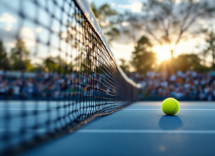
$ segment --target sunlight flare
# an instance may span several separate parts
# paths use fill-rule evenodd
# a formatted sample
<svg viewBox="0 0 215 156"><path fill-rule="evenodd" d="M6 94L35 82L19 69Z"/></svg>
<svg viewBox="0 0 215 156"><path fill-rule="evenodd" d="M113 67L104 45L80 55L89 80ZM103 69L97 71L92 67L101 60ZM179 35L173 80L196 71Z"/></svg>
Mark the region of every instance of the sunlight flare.
<svg viewBox="0 0 215 156"><path fill-rule="evenodd" d="M155 46L153 47L153 51L157 53L157 57L158 63L160 63L165 60L167 60L171 58L170 49L171 48L167 45L163 45L162 47L160 46Z"/></svg>

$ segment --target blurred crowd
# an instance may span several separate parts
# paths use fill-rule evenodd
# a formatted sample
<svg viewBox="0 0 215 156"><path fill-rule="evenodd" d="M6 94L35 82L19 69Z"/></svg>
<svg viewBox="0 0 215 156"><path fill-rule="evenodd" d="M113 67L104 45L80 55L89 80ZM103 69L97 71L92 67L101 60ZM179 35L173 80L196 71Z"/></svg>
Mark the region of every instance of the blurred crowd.
<svg viewBox="0 0 215 156"><path fill-rule="evenodd" d="M215 72L213 71L206 73L198 73L194 71L188 71L184 73L180 71L177 71L177 73L173 75L169 76L165 73L163 73L149 72L144 75L140 75L136 73L132 73L128 74L128 77L132 79L136 82L141 84L141 89L139 93L139 95L140 99L145 100L159 100L163 99L167 97L173 97L179 100L190 100L194 101L197 100L210 101L215 100Z"/></svg>
<svg viewBox="0 0 215 156"><path fill-rule="evenodd" d="M105 75L103 75L103 78L95 74L89 76L79 75L75 73L64 75L55 74L51 73L48 74L44 72L35 74L37 75L31 77L23 76L5 76L0 70L0 99L11 99L18 100L27 99L31 100L35 99L39 100L47 99L47 98L52 100L57 99L62 99L66 97L70 98L71 100L80 97L77 95L98 95L102 93L98 90L99 89L106 90L106 92L111 92L111 86L104 88L104 81ZM88 86L93 86L98 89L92 89ZM102 92L103 96L104 96L104 92Z"/></svg>
<svg viewBox="0 0 215 156"><path fill-rule="evenodd" d="M77 98L79 94L86 95L100 95L99 89L106 90L107 93L112 92L110 86L104 89L105 80L105 74L101 77L95 74L89 76L79 75L75 73L64 75L64 76L56 74L50 73L48 74L44 72L35 74L37 75L31 77L23 76L5 76L0 70L0 99L48 99L61 99L66 97L63 95L76 95L72 98ZM213 71L206 73L199 73L192 71L188 71L184 73L178 70L177 73L173 75L169 76L165 73L148 72L144 75L140 75L136 73L129 73L128 77L137 83L141 84L141 88L139 91L139 100L161 100L167 97L173 97L179 100L188 100L195 101L199 100L206 101L210 101L215 100L215 72ZM91 89L94 85L97 89ZM93 80L89 77L93 77Z"/></svg>

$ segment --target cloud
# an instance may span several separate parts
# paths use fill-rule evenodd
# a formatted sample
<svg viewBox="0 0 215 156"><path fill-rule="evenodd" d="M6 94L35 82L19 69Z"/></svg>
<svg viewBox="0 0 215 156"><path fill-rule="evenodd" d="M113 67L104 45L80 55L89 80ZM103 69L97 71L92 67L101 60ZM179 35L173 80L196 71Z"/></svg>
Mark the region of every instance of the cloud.
<svg viewBox="0 0 215 156"><path fill-rule="evenodd" d="M68 37L68 33L66 32L61 32L61 37L65 39Z"/></svg>
<svg viewBox="0 0 215 156"><path fill-rule="evenodd" d="M60 29L59 31L59 27L52 27L51 30L56 33L59 33Z"/></svg>
<svg viewBox="0 0 215 156"><path fill-rule="evenodd" d="M1 17L0 18L0 22L5 23L6 27L5 28L6 31L11 31L12 29L12 24L16 22L16 19L11 16L11 15L7 13L3 13Z"/></svg>
<svg viewBox="0 0 215 156"><path fill-rule="evenodd" d="M129 9L133 12L141 12L142 8L143 7L141 2L133 2L132 4L128 5L120 5L122 4L118 5L119 8L128 9Z"/></svg>
<svg viewBox="0 0 215 156"><path fill-rule="evenodd" d="M203 25L207 22L204 20L198 20L198 23L202 25Z"/></svg>
<svg viewBox="0 0 215 156"><path fill-rule="evenodd" d="M35 28L35 32L37 33L41 33L42 32L42 28L38 27L39 28Z"/></svg>
<svg viewBox="0 0 215 156"><path fill-rule="evenodd" d="M123 5L119 4L118 7L121 8L126 9L130 9L131 6L129 5Z"/></svg>
<svg viewBox="0 0 215 156"><path fill-rule="evenodd" d="M15 43L13 42L8 42L7 45L8 47L13 48L15 45Z"/></svg>
<svg viewBox="0 0 215 156"><path fill-rule="evenodd" d="M176 0L175 2L177 3L186 2L186 0ZM194 3L197 3L201 1L202 0L193 0ZM164 0L160 0L158 1L162 1Z"/></svg>
<svg viewBox="0 0 215 156"><path fill-rule="evenodd" d="M130 25L130 23L128 22L122 22L122 26L125 27Z"/></svg>
<svg viewBox="0 0 215 156"><path fill-rule="evenodd" d="M110 24L109 20L107 20L105 21L100 23L102 27L103 26L104 27L109 25Z"/></svg>
<svg viewBox="0 0 215 156"><path fill-rule="evenodd" d="M25 43L27 47L31 47L35 46L35 37L34 32L31 28L27 27L23 27L21 30L21 34L20 32L21 37Z"/></svg>
<svg viewBox="0 0 215 156"><path fill-rule="evenodd" d="M142 8L142 3L140 2L135 2L133 3L132 3L131 7L131 11L134 12L141 12Z"/></svg>

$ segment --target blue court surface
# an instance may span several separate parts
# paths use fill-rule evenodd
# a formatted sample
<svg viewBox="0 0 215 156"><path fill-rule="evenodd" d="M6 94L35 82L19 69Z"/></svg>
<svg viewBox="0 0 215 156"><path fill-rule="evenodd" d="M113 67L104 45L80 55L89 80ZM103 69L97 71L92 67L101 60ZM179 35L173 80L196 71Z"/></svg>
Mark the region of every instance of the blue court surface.
<svg viewBox="0 0 215 156"><path fill-rule="evenodd" d="M124 109L107 116L98 118L73 133L72 133L45 143L22 154L22 156L121 156L119 155L128 156L153 156L157 155L172 156L192 155L197 156L215 156L215 103L211 102L180 102L181 107L179 113L175 116L165 116L161 110L161 102L137 102Z"/></svg>

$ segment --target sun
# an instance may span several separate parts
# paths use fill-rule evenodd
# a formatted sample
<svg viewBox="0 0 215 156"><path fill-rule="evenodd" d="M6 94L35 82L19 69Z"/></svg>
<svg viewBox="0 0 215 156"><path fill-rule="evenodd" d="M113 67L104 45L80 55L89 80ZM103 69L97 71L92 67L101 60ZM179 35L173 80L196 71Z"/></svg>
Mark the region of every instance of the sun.
<svg viewBox="0 0 215 156"><path fill-rule="evenodd" d="M162 47L160 46L155 46L153 47L153 51L157 53L158 64L159 63L160 63L165 60L167 60L171 58L170 49L171 48L167 45L163 45Z"/></svg>

